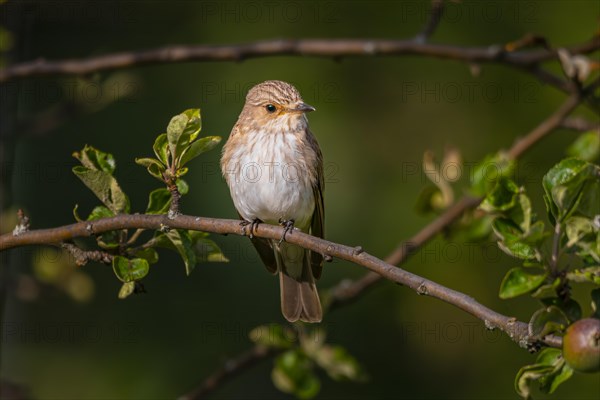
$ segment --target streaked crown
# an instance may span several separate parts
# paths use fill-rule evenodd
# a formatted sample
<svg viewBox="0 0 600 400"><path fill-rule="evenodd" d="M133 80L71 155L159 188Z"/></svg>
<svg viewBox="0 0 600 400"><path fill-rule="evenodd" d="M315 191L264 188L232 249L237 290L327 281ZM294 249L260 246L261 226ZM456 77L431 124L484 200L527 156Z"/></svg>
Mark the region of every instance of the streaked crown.
<svg viewBox="0 0 600 400"><path fill-rule="evenodd" d="M271 103L274 103L283 105L295 103L301 103L302 99L297 89L292 84L277 80L269 80L254 86L248 93L246 97L246 104L249 104L259 106Z"/></svg>

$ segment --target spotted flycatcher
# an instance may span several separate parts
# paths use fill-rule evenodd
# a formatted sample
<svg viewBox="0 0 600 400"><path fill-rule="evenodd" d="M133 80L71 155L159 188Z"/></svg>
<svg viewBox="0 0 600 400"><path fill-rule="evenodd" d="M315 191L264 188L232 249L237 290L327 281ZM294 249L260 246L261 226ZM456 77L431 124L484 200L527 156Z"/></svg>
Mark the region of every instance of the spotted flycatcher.
<svg viewBox="0 0 600 400"><path fill-rule="evenodd" d="M245 105L223 149L221 168L229 187L234 204L245 226L250 225L250 237L264 264L270 272L279 274L282 313L288 321L321 322L322 311L315 282L321 275L323 258L321 254L309 251L285 241L285 235L278 241L252 237L252 231L257 223L282 224L288 233L294 228L323 238L324 214L323 191L324 187L322 155L318 143L309 128L306 113L316 109L304 102L296 88L285 82L272 80L255 85L247 94Z"/></svg>

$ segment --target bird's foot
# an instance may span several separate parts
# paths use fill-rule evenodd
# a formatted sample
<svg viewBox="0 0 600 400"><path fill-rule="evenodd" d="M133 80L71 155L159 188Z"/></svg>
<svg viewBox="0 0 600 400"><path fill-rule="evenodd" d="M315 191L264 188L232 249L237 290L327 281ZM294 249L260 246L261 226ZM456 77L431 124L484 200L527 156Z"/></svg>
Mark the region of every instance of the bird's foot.
<svg viewBox="0 0 600 400"><path fill-rule="evenodd" d="M294 225L295 221L292 219L288 220L280 219L279 222L284 228L284 231L279 241L279 244L286 240L286 235L290 233L294 230Z"/></svg>
<svg viewBox="0 0 600 400"><path fill-rule="evenodd" d="M262 221L257 218L252 221L243 220L239 223L242 228L242 234L251 238L253 238L257 227Z"/></svg>

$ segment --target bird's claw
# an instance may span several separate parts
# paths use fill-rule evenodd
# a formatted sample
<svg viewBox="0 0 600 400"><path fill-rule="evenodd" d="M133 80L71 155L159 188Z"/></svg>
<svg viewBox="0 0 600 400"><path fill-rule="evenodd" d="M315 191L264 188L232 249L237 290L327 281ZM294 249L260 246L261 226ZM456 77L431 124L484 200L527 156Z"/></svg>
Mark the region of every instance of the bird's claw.
<svg viewBox="0 0 600 400"><path fill-rule="evenodd" d="M279 244L286 240L286 235L294 230L294 225L295 221L293 219L289 220L285 220L281 219L280 218L279 223L284 227L284 231L278 243Z"/></svg>
<svg viewBox="0 0 600 400"><path fill-rule="evenodd" d="M242 231L243 235L248 236L251 238L255 237L254 236L254 231L255 233L257 227L262 221L258 219L254 219L254 220L250 222L246 220L242 220L240 223L241 228L242 226ZM247 232L248 228L249 226L249 232Z"/></svg>

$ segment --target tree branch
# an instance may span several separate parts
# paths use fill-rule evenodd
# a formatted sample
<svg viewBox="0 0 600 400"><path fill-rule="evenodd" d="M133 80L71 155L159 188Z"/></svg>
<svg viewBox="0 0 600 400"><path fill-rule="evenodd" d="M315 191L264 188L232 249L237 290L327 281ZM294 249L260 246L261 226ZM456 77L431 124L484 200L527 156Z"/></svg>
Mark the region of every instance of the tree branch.
<svg viewBox="0 0 600 400"><path fill-rule="evenodd" d="M484 306L471 297L412 273L398 268L363 251L357 253L356 248L318 238L302 232L294 231L286 235L286 241L322 254L348 261L365 267L387 279L411 288L419 294L438 298L463 310L486 322L488 326L498 327L521 345L525 345L529 339L527 328L527 324L518 322L513 318L502 315ZM144 215L140 214L130 215L123 214L114 217L82 222L56 228L33 230L17 235L7 234L0 236L0 251L27 245L52 244L69 240L79 237L88 237L109 231L140 228L158 230L167 228L195 230L215 233L245 235L238 220L208 218L185 215L178 215L171 219L166 215ZM284 231L283 227L266 224L259 224L252 233L257 237L278 240L282 237ZM545 343L549 345L557 345L556 338Z"/></svg>
<svg viewBox="0 0 600 400"><path fill-rule="evenodd" d="M355 56L387 56L418 55L476 63L500 63L526 70L535 75L540 71L536 67L542 62L558 59L556 50L538 49L511 52L499 45L484 47L465 47L440 44L421 43L417 40L356 39L281 39L229 45L176 45L147 50L116 53L82 59L74 59L49 61L42 58L32 61L15 64L0 70L0 82L7 82L12 80L53 75L85 75L101 71L107 71L151 64L166 63L220 61L232 61L237 62L252 58L275 56L308 56L337 58ZM600 50L600 37L596 36L591 41L567 48L570 54L587 54ZM564 89L564 81L556 82L557 77L551 78L546 72L544 81ZM430 28L425 28L424 32L428 32ZM431 26L436 27L432 21Z"/></svg>
<svg viewBox="0 0 600 400"><path fill-rule="evenodd" d="M465 196L458 201L437 218L423 228L409 240L403 242L394 249L384 261L390 264L397 265L404 263L416 250L424 245L459 218L468 210L477 207L483 199L477 197ZM330 307L334 308L341 305L356 299L365 291L382 279L381 275L371 272L360 278L354 281L344 280L331 289L332 295Z"/></svg>

